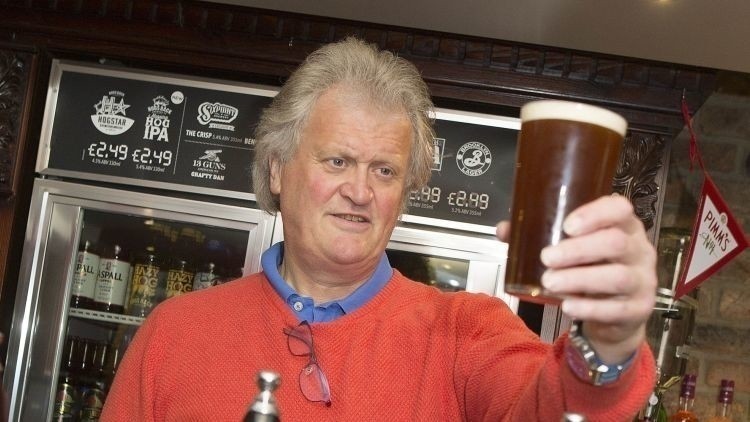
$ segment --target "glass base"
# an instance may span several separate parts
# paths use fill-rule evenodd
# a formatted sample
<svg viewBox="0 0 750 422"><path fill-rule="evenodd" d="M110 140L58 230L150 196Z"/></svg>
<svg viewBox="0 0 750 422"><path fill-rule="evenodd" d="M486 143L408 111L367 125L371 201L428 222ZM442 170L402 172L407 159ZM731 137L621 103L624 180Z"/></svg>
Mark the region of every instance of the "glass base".
<svg viewBox="0 0 750 422"><path fill-rule="evenodd" d="M505 292L517 297L523 301L541 304L545 304L558 305L562 302L562 298L554 295L539 285L515 284L506 284L504 287Z"/></svg>

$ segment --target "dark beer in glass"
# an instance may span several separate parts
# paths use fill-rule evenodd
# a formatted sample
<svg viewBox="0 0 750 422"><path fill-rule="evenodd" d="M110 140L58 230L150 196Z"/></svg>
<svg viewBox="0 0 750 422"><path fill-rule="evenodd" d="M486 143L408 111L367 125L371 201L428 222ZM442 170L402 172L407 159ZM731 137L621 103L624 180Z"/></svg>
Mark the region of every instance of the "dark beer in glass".
<svg viewBox="0 0 750 422"><path fill-rule="evenodd" d="M518 141L511 214L511 232L505 282L505 291L527 301L539 303L559 303L560 299L547 294L541 284L541 277L546 268L540 260L540 252L546 246L556 244L565 237L562 227L565 217L577 207L612 192L612 183L627 125L626 121L620 115L599 107L565 101L544 100L529 103L522 107L521 114L522 125Z"/></svg>

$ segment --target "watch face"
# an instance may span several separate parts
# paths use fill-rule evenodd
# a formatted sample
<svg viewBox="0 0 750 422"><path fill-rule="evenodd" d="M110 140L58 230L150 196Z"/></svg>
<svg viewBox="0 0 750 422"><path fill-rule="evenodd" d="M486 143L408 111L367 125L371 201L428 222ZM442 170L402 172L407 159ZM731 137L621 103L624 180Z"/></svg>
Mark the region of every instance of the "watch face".
<svg viewBox="0 0 750 422"><path fill-rule="evenodd" d="M592 374L587 363L579 351L569 342L565 348L565 356L569 367L576 376L583 381L592 382Z"/></svg>

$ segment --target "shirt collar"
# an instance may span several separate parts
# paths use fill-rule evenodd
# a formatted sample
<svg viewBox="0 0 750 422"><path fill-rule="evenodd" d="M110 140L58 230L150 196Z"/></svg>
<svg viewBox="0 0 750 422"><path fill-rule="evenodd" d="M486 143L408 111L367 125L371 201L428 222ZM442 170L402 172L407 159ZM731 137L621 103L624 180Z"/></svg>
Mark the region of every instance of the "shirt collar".
<svg viewBox="0 0 750 422"><path fill-rule="evenodd" d="M339 300L319 304L315 304L315 311L323 311L335 304L334 308L340 308L344 314L352 312L361 307L376 295L386 284L392 276L393 270L385 253L383 253L373 274L369 279L348 296ZM277 294L297 313L291 304L301 297L282 277L279 271L279 266L283 259L283 242L278 242L265 251L261 258L261 265L264 272ZM325 320L336 319L329 315Z"/></svg>

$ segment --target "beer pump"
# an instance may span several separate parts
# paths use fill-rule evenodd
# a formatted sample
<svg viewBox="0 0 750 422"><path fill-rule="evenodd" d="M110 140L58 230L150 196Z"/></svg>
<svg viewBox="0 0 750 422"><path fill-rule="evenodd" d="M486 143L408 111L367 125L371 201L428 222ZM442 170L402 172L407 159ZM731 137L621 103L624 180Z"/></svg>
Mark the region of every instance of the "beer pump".
<svg viewBox="0 0 750 422"><path fill-rule="evenodd" d="M281 381L279 374L271 371L263 370L258 373L256 378L257 384L260 390L244 419L244 422L280 422L279 413L273 392L279 385Z"/></svg>

